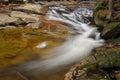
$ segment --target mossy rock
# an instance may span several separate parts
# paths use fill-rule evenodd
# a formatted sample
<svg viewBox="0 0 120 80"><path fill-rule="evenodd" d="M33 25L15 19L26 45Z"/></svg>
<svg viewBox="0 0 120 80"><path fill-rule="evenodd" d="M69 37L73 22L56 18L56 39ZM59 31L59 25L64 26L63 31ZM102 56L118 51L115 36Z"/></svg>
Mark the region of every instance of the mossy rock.
<svg viewBox="0 0 120 80"><path fill-rule="evenodd" d="M102 32L101 36L105 39L113 39L119 37L120 33L120 22L112 22L108 24L107 25Z"/></svg>
<svg viewBox="0 0 120 80"><path fill-rule="evenodd" d="M100 10L95 12L94 13L94 21L96 25L100 26L104 26L106 24L107 20L106 16L108 15L108 10Z"/></svg>
<svg viewBox="0 0 120 80"><path fill-rule="evenodd" d="M116 3L115 5L114 3L114 10L119 10L120 6L120 3Z"/></svg>
<svg viewBox="0 0 120 80"><path fill-rule="evenodd" d="M96 7L93 13L93 15L94 21L97 26L102 26L103 27L107 20L106 16L108 15L107 5L106 7L105 5L103 6L102 2L101 4Z"/></svg>
<svg viewBox="0 0 120 80"><path fill-rule="evenodd" d="M98 27L102 27L106 24L107 18L106 18L108 14L108 5L107 7L108 1L106 0L105 2L104 0L94 9L93 16L94 22Z"/></svg>
<svg viewBox="0 0 120 80"><path fill-rule="evenodd" d="M94 55L92 55L85 59L79 62L81 63L77 64L77 66L74 65L67 74L69 73L69 75L65 76L71 78L68 80L89 80L87 79L94 80L108 80L107 76L106 74L107 70L101 71L104 67L106 69L113 68L113 70L117 67L119 67L120 65L120 49L118 48L105 48L105 46L103 50L103 47L97 51L94 52L93 51ZM119 80L120 75L118 73L116 78ZM83 73L80 71L83 71L85 69L87 70ZM83 74L79 76L76 75L81 74ZM82 75L86 74L86 76L82 76ZM111 73L109 74L113 74L115 73ZM112 71L111 69L110 71Z"/></svg>
<svg viewBox="0 0 120 80"><path fill-rule="evenodd" d="M120 7L120 3L114 3L113 6L113 10L111 18L109 20L107 17L109 13L108 0L104 0L95 8L93 16L94 18L94 23L98 26L100 26L105 27L108 23L110 21L115 21L113 22L117 21L120 21L120 9L119 11Z"/></svg>
<svg viewBox="0 0 120 80"><path fill-rule="evenodd" d="M104 10L108 8L105 7L103 6L99 6L95 8L94 13L100 10Z"/></svg>

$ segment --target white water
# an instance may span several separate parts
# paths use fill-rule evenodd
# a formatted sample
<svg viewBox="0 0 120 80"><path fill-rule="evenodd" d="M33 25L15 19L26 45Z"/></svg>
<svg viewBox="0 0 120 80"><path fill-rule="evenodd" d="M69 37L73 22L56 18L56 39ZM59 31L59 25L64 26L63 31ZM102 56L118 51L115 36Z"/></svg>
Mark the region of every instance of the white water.
<svg viewBox="0 0 120 80"><path fill-rule="evenodd" d="M48 10L47 19L50 20L55 20L59 21L72 25L72 28L76 30L79 34L71 38L60 46L54 49L53 48L53 53L54 51L55 55L49 58L42 61L36 61L29 64L26 68L26 69L31 70L39 69L40 70L47 70L56 68L60 68L60 66L65 66L63 65L71 64L79 60L81 60L85 58L90 55L91 52L94 48L102 46L104 42L104 40L99 37L100 35L100 34L97 30L96 28L90 27L88 24L91 22L87 21L87 23L82 23L86 21L84 20L88 20L87 18L83 18L81 17L85 14L85 16L91 16L92 12L91 11L90 13L88 9L84 9L82 8L83 13L84 12L87 12L86 14L84 13L83 15L82 11L80 14L79 10L82 10L80 9L75 10L72 12L67 14L63 13L64 14L59 14L56 10L56 8L52 8L49 12ZM65 9L60 9L63 10ZM80 19L77 19L78 18Z"/></svg>

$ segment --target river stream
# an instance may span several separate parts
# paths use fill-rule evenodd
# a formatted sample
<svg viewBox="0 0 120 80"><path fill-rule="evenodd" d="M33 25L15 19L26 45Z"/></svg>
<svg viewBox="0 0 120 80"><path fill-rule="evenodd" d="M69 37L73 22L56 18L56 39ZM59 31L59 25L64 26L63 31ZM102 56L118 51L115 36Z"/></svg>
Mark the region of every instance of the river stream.
<svg viewBox="0 0 120 80"><path fill-rule="evenodd" d="M49 9L46 15L46 19L48 20L52 20L59 21L63 24L69 25L70 29L71 27L76 34L77 35L66 34L58 32L55 33L53 32L28 30L23 29L19 29L7 30L0 31L2 33L4 33L4 35L0 35L1 43L1 49L1 53L3 53L0 57L1 57L1 62L4 58L6 60L0 65L4 65L0 67L2 70L4 66L5 67L6 67L11 64L13 66L19 63L19 64L25 62L25 64L19 65L21 66L16 69L8 69L10 72L2 74L2 80L42 80L62 80L64 77L66 70L68 70L69 69L65 66L68 66L72 64L85 58L91 54L91 52L94 48L102 46L104 44L104 40L100 38L100 34L97 30L96 28L90 26L89 24L91 23L88 18L88 17L92 17L93 13L91 9L83 8L76 8L72 10L63 6L59 7L55 6L51 7L49 7ZM16 78L12 78L13 75L16 75ZM29 60L30 57L34 59L33 60ZM40 74L42 73L46 73L48 75ZM3 77L8 74L11 74L6 77ZM56 70L60 70L59 72L56 72ZM13 33L10 33L14 31L17 31ZM12 55L8 54L12 52ZM60 71L63 69L64 69L64 71ZM5 54L7 55L2 55L4 54Z"/></svg>

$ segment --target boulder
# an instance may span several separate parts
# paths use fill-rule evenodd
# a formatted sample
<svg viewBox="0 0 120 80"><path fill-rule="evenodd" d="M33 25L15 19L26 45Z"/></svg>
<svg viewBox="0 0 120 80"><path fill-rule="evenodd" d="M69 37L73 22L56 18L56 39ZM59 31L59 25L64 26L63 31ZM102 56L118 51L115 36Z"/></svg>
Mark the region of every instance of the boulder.
<svg viewBox="0 0 120 80"><path fill-rule="evenodd" d="M0 14L0 19L1 17L0 21L0 25L5 25L11 23L19 23L20 22L19 18L15 17L10 17L9 15L5 14Z"/></svg>
<svg viewBox="0 0 120 80"><path fill-rule="evenodd" d="M12 17L20 18L21 19L26 22L35 22L39 21L39 20L38 16L34 15L31 15L23 12L17 11L12 11L10 15Z"/></svg>
<svg viewBox="0 0 120 80"><path fill-rule="evenodd" d="M109 24L109 22L115 22L120 21L120 13L119 9L120 7L118 2L117 1L113 1L112 10L111 14L112 12L111 16L110 13L109 8L110 8L109 4L109 0L103 0L94 10L94 16L93 14L94 20L94 21L97 26L106 27L107 24Z"/></svg>
<svg viewBox="0 0 120 80"><path fill-rule="evenodd" d="M120 50L119 46L118 48L114 47L116 46L108 48L109 45L105 45L98 49L93 52L93 55L90 56L80 61L79 64L74 65L67 73L65 76L65 79L63 80L107 80L107 79L113 80L113 79L110 78L112 77L110 76L115 75L114 77L116 78L115 80L119 80L120 79L120 75L119 73L120 69L119 65L120 67ZM108 77L105 77L106 76Z"/></svg>
<svg viewBox="0 0 120 80"><path fill-rule="evenodd" d="M42 22L38 21L40 22L32 23L28 24L27 27L30 27L34 29L37 29L42 26Z"/></svg>
<svg viewBox="0 0 120 80"><path fill-rule="evenodd" d="M94 21L97 26L105 27L105 26L108 21L106 17L107 14L108 16L108 10L101 10L94 12L94 13L93 17L94 15Z"/></svg>
<svg viewBox="0 0 120 80"><path fill-rule="evenodd" d="M101 38L108 39L112 39L116 38L120 36L120 22L112 22L108 24L107 25L103 30L101 35L103 37Z"/></svg>
<svg viewBox="0 0 120 80"><path fill-rule="evenodd" d="M35 29L40 27L42 22L40 21L39 16L40 15L32 14L28 14L24 12L18 11L11 11L11 13L9 14L2 14L1 12L0 16L1 20L0 18L0 28L1 26L0 30L1 29L7 28L7 26L16 26L14 27L23 26L28 26L32 28L36 28Z"/></svg>
<svg viewBox="0 0 120 80"><path fill-rule="evenodd" d="M41 26L42 23L39 18L39 15L33 14L28 14L23 12L17 11L12 11L10 15L10 16L14 17L19 18L23 21L22 23L27 25L24 25L24 26L32 28L37 29Z"/></svg>
<svg viewBox="0 0 120 80"><path fill-rule="evenodd" d="M32 4L28 3L23 5L22 5L16 8L19 9L24 9L29 10L40 13L40 9L43 7L38 4Z"/></svg>

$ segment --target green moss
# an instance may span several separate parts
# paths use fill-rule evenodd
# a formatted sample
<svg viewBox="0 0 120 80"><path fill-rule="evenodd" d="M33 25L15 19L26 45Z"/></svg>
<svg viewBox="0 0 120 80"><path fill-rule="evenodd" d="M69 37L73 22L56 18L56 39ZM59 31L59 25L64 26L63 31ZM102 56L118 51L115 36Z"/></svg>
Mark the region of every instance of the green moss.
<svg viewBox="0 0 120 80"><path fill-rule="evenodd" d="M114 44L120 43L120 37L116 38L118 39L110 39L106 41L106 42Z"/></svg>
<svg viewBox="0 0 120 80"><path fill-rule="evenodd" d="M97 16L98 14L98 18L104 22L107 20L106 16L107 18L107 14L105 14L101 13L105 10L100 10L99 12L98 10Z"/></svg>
<svg viewBox="0 0 120 80"><path fill-rule="evenodd" d="M120 8L120 3L116 3L115 5L114 3L114 8L115 10L119 8Z"/></svg>
<svg viewBox="0 0 120 80"><path fill-rule="evenodd" d="M112 29L116 27L116 26L120 24L120 22L112 22L108 24L105 28L106 29Z"/></svg>
<svg viewBox="0 0 120 80"><path fill-rule="evenodd" d="M103 6L99 6L95 8L97 9L94 10L94 13L100 10L106 10L107 8Z"/></svg>
<svg viewBox="0 0 120 80"><path fill-rule="evenodd" d="M89 79L93 79L97 80L104 79L104 76L102 75L101 74L97 69L97 63L91 63L93 64L87 63L89 64L86 64L77 68L77 70L82 70L83 68L87 68L87 76ZM84 79L83 78L83 80L84 80Z"/></svg>
<svg viewBox="0 0 120 80"><path fill-rule="evenodd" d="M107 78L105 78L106 74L104 74L97 68L100 67L107 67L120 66L120 48L118 47L119 48L115 47L117 48L109 48L103 49L94 53L95 61L95 62L92 60L93 58L91 55L88 60L87 58L85 62L84 60L84 65L80 65L80 66L76 68L76 71L81 70L84 68L87 68L87 76L89 79L98 80L107 80ZM89 62L86 62L87 61Z"/></svg>
<svg viewBox="0 0 120 80"><path fill-rule="evenodd" d="M95 53L96 58L98 62L101 66L120 66L120 62L119 64L120 58L120 49L118 48L111 49L113 48L109 49L106 49L100 52Z"/></svg>
<svg viewBox="0 0 120 80"><path fill-rule="evenodd" d="M103 26L106 21L107 21L106 16L106 14L102 14L102 12L101 14L102 10L95 12L93 16L94 16L94 20L95 24L99 26Z"/></svg>
<svg viewBox="0 0 120 80"><path fill-rule="evenodd" d="M120 25L120 22L112 22L108 24L107 25L104 29L103 28L102 35L103 35L109 31L113 29L119 25Z"/></svg>

